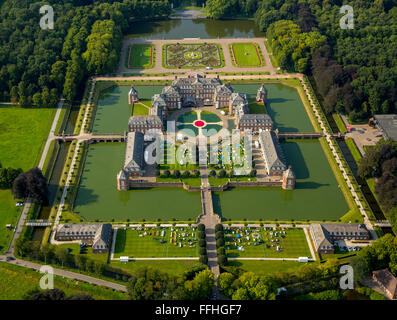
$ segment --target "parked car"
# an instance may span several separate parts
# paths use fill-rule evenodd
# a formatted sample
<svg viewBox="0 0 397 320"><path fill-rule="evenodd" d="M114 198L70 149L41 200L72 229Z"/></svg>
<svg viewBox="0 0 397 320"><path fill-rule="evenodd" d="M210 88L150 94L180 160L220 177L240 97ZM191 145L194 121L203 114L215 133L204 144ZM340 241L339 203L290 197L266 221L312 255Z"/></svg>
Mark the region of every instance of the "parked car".
<svg viewBox="0 0 397 320"><path fill-rule="evenodd" d="M16 207L22 207L23 206L23 202L16 202Z"/></svg>

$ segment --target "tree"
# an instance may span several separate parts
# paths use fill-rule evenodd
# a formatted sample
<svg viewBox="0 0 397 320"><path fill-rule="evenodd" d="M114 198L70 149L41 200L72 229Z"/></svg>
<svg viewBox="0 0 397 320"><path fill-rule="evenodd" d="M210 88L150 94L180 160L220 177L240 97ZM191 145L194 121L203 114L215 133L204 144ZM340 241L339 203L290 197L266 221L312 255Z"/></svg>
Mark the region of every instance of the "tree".
<svg viewBox="0 0 397 320"><path fill-rule="evenodd" d="M209 270L203 270L196 275L194 279L190 281L186 281L184 285L184 289L186 294L186 299L193 300L201 300L207 298L211 293L213 289L214 285L214 277L213 273Z"/></svg>
<svg viewBox="0 0 397 320"><path fill-rule="evenodd" d="M15 198L25 198L30 196L34 202L39 203L48 201L48 193L47 180L42 174L41 170L37 168L34 168L24 173L19 174L17 178L14 180L12 190Z"/></svg>
<svg viewBox="0 0 397 320"><path fill-rule="evenodd" d="M234 288L233 290L232 286L236 278L235 277L233 274L226 272L222 273L221 273L218 279L218 283L219 287L226 296L232 296L233 292Z"/></svg>
<svg viewBox="0 0 397 320"><path fill-rule="evenodd" d="M357 257L353 257L350 261L350 266L353 268L354 272L354 281L355 285L357 285L361 284L363 280L367 277L369 273L368 266L363 258L356 256Z"/></svg>

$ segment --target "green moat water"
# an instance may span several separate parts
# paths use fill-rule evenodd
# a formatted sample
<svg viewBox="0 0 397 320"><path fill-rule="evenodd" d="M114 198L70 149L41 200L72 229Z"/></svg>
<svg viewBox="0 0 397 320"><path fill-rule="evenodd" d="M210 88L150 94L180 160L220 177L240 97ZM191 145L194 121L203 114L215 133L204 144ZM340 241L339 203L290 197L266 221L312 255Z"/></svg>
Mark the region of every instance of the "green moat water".
<svg viewBox="0 0 397 320"><path fill-rule="evenodd" d="M172 39L195 38L242 38L265 37L265 34L258 29L253 20L213 20L207 19L185 20L175 20L171 20L144 22L137 22L132 24L128 37L152 39Z"/></svg>
<svg viewBox="0 0 397 320"><path fill-rule="evenodd" d="M295 219L329 220L338 219L346 213L349 209L347 204L330 167L319 141L290 141L281 144L288 163L292 165L297 179L295 190L289 191L274 187L270 188L236 188L221 192L214 193L213 199L214 203L214 211L218 213L224 218L241 220L245 218L254 220Z"/></svg>
<svg viewBox="0 0 397 320"><path fill-rule="evenodd" d="M330 219L338 219L348 211L348 207L320 145L318 141L289 141L281 144L289 163L292 165L297 177L296 189L292 191L286 191L279 188L235 188L224 192L214 193L214 208L223 218L240 219L311 219L315 220ZM86 162L75 204L75 212L80 214L89 221L114 219L119 220L131 219L131 221L144 219L148 220L167 219L193 219L201 212L200 196L199 192L190 192L175 188L159 188L125 191L121 192L116 189L116 176L122 165L124 156L125 145L112 143L91 145L88 153Z"/></svg>
<svg viewBox="0 0 397 320"><path fill-rule="evenodd" d="M268 91L267 111L272 118L276 127L281 132L313 132L314 130L298 93L296 89L283 84L266 83L265 85ZM129 86L117 86L103 91L99 100L93 128L93 133L123 133L128 127L128 119L131 113L128 103L128 96ZM163 86L139 86L135 86L141 100L150 100L153 95L161 92ZM255 97L260 84L247 84L233 85L233 88L238 92L247 94L248 98Z"/></svg>
<svg viewBox="0 0 397 320"><path fill-rule="evenodd" d="M201 200L199 192L188 192L180 188L159 188L125 191L118 191L116 186L116 176L123 164L124 160L125 145L120 143L110 143L106 144L100 144L90 145L84 169L75 203L74 211L89 221L93 221L97 219L109 221L114 218L116 221L129 219L133 221L145 219L151 221L159 219L195 219L201 212Z"/></svg>

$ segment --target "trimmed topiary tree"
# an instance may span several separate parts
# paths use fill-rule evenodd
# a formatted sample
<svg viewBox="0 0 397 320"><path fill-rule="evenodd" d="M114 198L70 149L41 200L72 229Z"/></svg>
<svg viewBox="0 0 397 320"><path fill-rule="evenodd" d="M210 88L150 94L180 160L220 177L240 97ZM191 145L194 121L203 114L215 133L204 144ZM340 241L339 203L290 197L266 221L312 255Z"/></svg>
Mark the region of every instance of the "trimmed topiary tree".
<svg viewBox="0 0 397 320"><path fill-rule="evenodd" d="M217 231L215 236L216 240L221 239L225 240L224 239L224 235L223 231Z"/></svg>
<svg viewBox="0 0 397 320"><path fill-rule="evenodd" d="M206 240L202 239L200 239L198 243L199 245L199 247L204 247L205 249L206 245Z"/></svg>
<svg viewBox="0 0 397 320"><path fill-rule="evenodd" d="M217 250L217 255L219 256L226 255L226 252L224 247L219 247Z"/></svg>
<svg viewBox="0 0 397 320"><path fill-rule="evenodd" d="M224 230L224 228L222 224L217 224L215 227L215 232L222 231Z"/></svg>
<svg viewBox="0 0 397 320"><path fill-rule="evenodd" d="M199 250L199 255L207 255L207 251L205 247L200 247Z"/></svg>
<svg viewBox="0 0 397 320"><path fill-rule="evenodd" d="M203 224L199 224L197 228L198 228L198 231L205 231L205 225Z"/></svg>
<svg viewBox="0 0 397 320"><path fill-rule="evenodd" d="M206 236L205 231L199 231L198 234L198 238L201 239L205 239Z"/></svg>
<svg viewBox="0 0 397 320"><path fill-rule="evenodd" d="M218 259L218 264L221 266L225 266L227 263L227 257L224 255L219 255L217 261Z"/></svg>
<svg viewBox="0 0 397 320"><path fill-rule="evenodd" d="M222 247L224 246L225 242L223 238L219 238L221 239L216 240L216 244L217 248Z"/></svg>

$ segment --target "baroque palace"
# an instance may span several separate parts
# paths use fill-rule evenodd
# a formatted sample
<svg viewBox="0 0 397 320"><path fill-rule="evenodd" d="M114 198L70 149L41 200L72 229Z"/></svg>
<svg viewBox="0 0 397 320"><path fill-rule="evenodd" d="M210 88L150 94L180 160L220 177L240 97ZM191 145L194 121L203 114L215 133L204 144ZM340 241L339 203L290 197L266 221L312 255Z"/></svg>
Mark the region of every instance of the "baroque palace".
<svg viewBox="0 0 397 320"><path fill-rule="evenodd" d="M214 78L208 78L199 74L195 74L179 79L176 75L172 84L164 87L161 94L155 94L152 98L152 105L149 115L139 115L130 117L128 125L127 144L124 165L117 176L117 186L119 190L130 190L130 179L135 181L145 173L144 148L145 143L144 134L148 131L155 131L164 132L168 111L177 110L184 108L210 106L216 109L223 109L228 111L229 116L233 116L237 128L242 131L250 130L254 133L259 133L259 140L265 164L267 176L280 177L280 185L285 189L293 189L295 185L295 175L291 168L287 166L277 137L273 131L273 122L269 114L249 114L248 100L245 94L235 92L231 85L222 83L218 76ZM267 91L263 83L257 92L256 101L266 105L267 99ZM128 95L128 101L132 106L139 101L138 93L132 85Z"/></svg>

